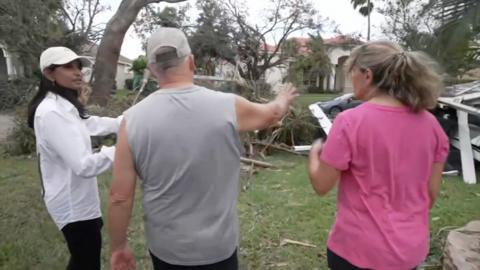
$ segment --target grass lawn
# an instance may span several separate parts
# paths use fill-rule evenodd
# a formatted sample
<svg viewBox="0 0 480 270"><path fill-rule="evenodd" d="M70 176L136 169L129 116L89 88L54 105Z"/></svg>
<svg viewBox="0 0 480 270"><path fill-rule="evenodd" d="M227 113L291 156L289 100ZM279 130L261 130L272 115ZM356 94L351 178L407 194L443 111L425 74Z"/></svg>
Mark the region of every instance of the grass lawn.
<svg viewBox="0 0 480 270"><path fill-rule="evenodd" d="M296 103L306 107L311 104L317 102L330 100L336 97L342 95L339 93L329 93L327 94L302 94L296 99Z"/></svg>
<svg viewBox="0 0 480 270"><path fill-rule="evenodd" d="M326 239L335 214L335 196L334 191L323 199L316 196L311 188L307 178L305 157L278 154L269 158L269 161L279 165L280 169L262 171L252 179L248 190L241 192L239 206L242 233L241 238L240 257L242 269L326 269L325 246ZM40 195L40 186L35 160L22 158L0 158L0 269L64 269L68 259L68 252L62 236L48 215ZM441 252L441 242L448 230L454 227L462 226L471 220L480 219L480 185L464 185L459 178L445 178L439 200L431 215L432 248L430 262L435 264ZM137 269L151 269L149 256L146 251L139 192L129 233L130 243L136 254L137 260ZM105 215L110 176L106 174L98 178ZM103 264L108 270L108 239L104 228ZM283 238L314 244L317 247L307 247L289 244L281 245Z"/></svg>

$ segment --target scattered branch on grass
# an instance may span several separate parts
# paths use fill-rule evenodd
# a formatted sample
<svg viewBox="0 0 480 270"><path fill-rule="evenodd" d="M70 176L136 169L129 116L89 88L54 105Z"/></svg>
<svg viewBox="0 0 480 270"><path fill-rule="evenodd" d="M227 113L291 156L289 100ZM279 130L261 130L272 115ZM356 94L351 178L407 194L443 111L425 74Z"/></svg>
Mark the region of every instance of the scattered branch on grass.
<svg viewBox="0 0 480 270"><path fill-rule="evenodd" d="M276 263L268 265L270 267L284 267L288 266L288 263L284 262L280 263Z"/></svg>
<svg viewBox="0 0 480 270"><path fill-rule="evenodd" d="M247 158L241 157L241 162L251 165L253 164L254 165L259 167L268 168L277 168L276 166L270 163L256 160Z"/></svg>
<svg viewBox="0 0 480 270"><path fill-rule="evenodd" d="M255 165L253 162L251 165L247 167L248 175L245 183L242 187L242 190L245 191L249 189L251 182L251 180L253 176L257 171L255 169Z"/></svg>
<svg viewBox="0 0 480 270"><path fill-rule="evenodd" d="M442 233L445 231L449 231L460 228L459 226L447 226L445 227L444 227L440 229L439 230L436 234L437 237Z"/></svg>
<svg viewBox="0 0 480 270"><path fill-rule="evenodd" d="M298 245L308 247L316 248L318 246L311 244L307 243L293 240L287 239L283 239L280 244L280 246L283 246L289 244Z"/></svg>
<svg viewBox="0 0 480 270"><path fill-rule="evenodd" d="M269 146L271 146L278 137L280 129L277 129L273 131L271 135L267 140L267 143L259 144L255 142L252 142L252 144L261 145L265 147L260 151L260 154L265 154L265 151L268 150Z"/></svg>
<svg viewBox="0 0 480 270"><path fill-rule="evenodd" d="M269 144L262 142L257 142L252 142L253 146L254 145L264 146L264 148L262 151L262 152L269 148L271 148L277 150L286 152L291 154L300 155L306 155L305 153L295 152L290 146L283 144Z"/></svg>
<svg viewBox="0 0 480 270"><path fill-rule="evenodd" d="M422 269L427 270L434 270L441 269L442 265L440 264L422 264Z"/></svg>

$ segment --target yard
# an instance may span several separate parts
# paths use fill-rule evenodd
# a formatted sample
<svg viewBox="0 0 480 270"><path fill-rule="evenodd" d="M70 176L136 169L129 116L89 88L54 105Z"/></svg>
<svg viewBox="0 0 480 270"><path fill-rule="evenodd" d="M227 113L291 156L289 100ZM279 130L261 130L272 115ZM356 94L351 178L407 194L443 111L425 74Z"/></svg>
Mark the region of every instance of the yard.
<svg viewBox="0 0 480 270"><path fill-rule="evenodd" d="M341 93L329 93L325 94L303 94L298 97L297 96L296 103L302 106L307 106L313 103L321 101L326 101L334 98L341 95Z"/></svg>
<svg viewBox="0 0 480 270"><path fill-rule="evenodd" d="M307 178L307 161L305 157L276 153L267 160L279 166L278 170L263 170L252 178L247 185L246 179L242 179L242 186L249 187L241 191L238 206L241 224L241 233L240 258L242 269L326 269L325 245L329 230L334 218L336 205L334 191L323 199L315 195ZM34 158L22 157L5 157L0 159L0 270L33 269L64 269L68 259L68 252L61 233L57 229L47 213L40 194L40 185L37 168L37 162ZM464 184L459 177L445 178L439 200L431 214L431 253L427 262L428 265L438 266L443 244L443 240L450 229L465 225L469 220L480 219L478 208L480 204L480 185L469 186ZM138 269L151 269L149 256L146 249L140 200L141 194L139 190L129 233L131 246L136 253ZM301 106L307 106L315 102L333 98L339 94L309 94L300 96L296 102ZM106 214L107 200L111 175L107 174L98 177L104 215ZM104 227L103 263L107 269L109 257L107 233ZM291 244L285 244L285 239L298 241L314 247Z"/></svg>
<svg viewBox="0 0 480 270"><path fill-rule="evenodd" d="M335 212L335 192L324 198L316 196L310 186L307 176L305 157L281 154L277 153L267 160L280 166L279 170L263 170L252 179L248 189L241 192L238 206L241 223L241 235L240 257L242 269L326 269L325 244L329 229L333 221ZM21 269L63 269L68 259L68 253L62 236L48 216L40 195L40 186L37 169L36 160L29 158L2 158L0 164L0 269L10 270ZM432 246L429 264L437 265L441 252L442 239L450 228L462 226L471 220L480 218L478 207L480 203L480 185L467 186L457 177L445 178L439 200L431 215L431 224ZM150 261L145 244L139 191L130 230L130 244L136 253L138 269L151 269ZM99 177L99 182L104 214L106 213L107 198L111 174L106 174ZM108 238L104 227L103 264L108 267ZM317 246L309 247L291 244L281 245L283 239L289 239Z"/></svg>

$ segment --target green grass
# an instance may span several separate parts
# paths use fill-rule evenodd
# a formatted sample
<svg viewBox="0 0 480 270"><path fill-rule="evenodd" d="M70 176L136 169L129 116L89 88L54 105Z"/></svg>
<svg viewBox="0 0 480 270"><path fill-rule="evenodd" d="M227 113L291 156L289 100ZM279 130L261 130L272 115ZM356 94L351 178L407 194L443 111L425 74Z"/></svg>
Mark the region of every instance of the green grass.
<svg viewBox="0 0 480 270"><path fill-rule="evenodd" d="M325 101L330 100L336 97L342 95L339 93L330 93L326 94L302 94L296 99L295 103L300 105L301 106L307 106L313 103L321 101Z"/></svg>
<svg viewBox="0 0 480 270"><path fill-rule="evenodd" d="M275 155L268 160L279 165L279 170L263 170L251 180L248 190L241 192L238 206L241 224L241 238L240 257L242 269L326 269L325 244L335 211L335 192L323 198L316 196L310 186L306 172L306 158L288 155ZM48 215L40 195L40 187L35 160L22 158L5 158L0 160L0 269L10 270L21 269L64 269L68 259L68 252L62 236ZM431 217L432 244L430 260L434 265L440 257L442 242L451 225L456 227L465 225L469 220L480 219L480 185L465 185L457 178L446 178L436 207L432 210ZM137 269L151 269L149 256L146 251L139 191L129 232L130 245L134 249L137 259ZM99 177L99 186L105 215L108 190L111 179L109 173ZM314 244L316 248L293 245L279 245L285 238ZM104 227L103 265L108 269L108 239ZM241 180L244 185L246 180Z"/></svg>

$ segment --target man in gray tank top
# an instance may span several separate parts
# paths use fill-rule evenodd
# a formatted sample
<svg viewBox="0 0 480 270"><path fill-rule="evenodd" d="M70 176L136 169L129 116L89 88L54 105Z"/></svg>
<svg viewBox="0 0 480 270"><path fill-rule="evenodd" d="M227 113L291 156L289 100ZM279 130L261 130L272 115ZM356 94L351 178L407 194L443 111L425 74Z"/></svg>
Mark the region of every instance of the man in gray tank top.
<svg viewBox="0 0 480 270"><path fill-rule="evenodd" d="M272 102L265 104L253 103L239 96L213 91L193 84L194 62L187 39L182 31L174 28L161 28L150 37L147 46L149 68L161 88L124 113L125 117L121 125L115 156L109 209L108 213L112 269L134 269L135 260L128 246L126 233L133 205L136 175L142 180L144 218L147 242L155 269L220 269L238 269L236 250L238 245L239 231L237 212L237 199L239 183L241 145L238 132L263 129L279 121L287 111L296 94L293 87L281 92Z"/></svg>

